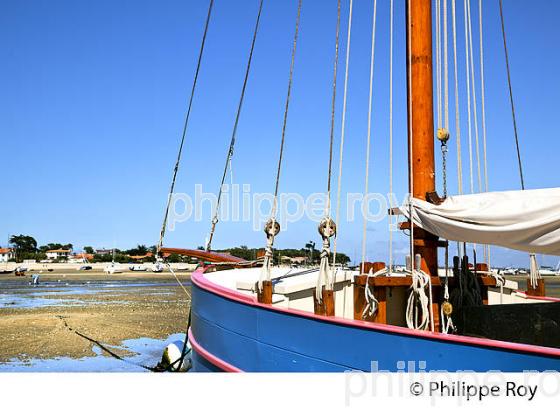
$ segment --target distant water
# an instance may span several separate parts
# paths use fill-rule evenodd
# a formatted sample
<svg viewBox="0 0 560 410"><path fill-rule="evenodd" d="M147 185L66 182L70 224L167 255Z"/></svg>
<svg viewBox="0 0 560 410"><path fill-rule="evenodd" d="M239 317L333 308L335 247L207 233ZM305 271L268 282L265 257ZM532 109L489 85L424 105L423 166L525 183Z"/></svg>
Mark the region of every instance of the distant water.
<svg viewBox="0 0 560 410"><path fill-rule="evenodd" d="M124 340L121 346L105 346L111 350L111 347L125 349L135 354L124 359L126 360L120 360L110 357L102 355L102 351L98 346L94 346L92 350L95 356L77 359L73 359L68 357L61 357L50 359L31 359L27 360L13 359L6 363L0 363L0 372L148 372L141 365L151 367L155 366L160 360L164 349L167 345L174 341L183 341L186 335L178 333L170 335L167 339L162 340L147 338L143 338Z"/></svg>

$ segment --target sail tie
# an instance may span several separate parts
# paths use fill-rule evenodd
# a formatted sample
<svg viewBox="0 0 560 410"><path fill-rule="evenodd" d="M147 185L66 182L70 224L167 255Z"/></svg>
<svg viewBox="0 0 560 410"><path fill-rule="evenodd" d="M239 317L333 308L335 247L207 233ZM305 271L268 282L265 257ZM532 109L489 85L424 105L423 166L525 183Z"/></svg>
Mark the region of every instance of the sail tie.
<svg viewBox="0 0 560 410"><path fill-rule="evenodd" d="M538 280L543 278L542 277L539 271L539 267L536 259L536 255L532 252L530 255L530 274L529 276L530 280L530 284L533 289L536 289L538 285Z"/></svg>

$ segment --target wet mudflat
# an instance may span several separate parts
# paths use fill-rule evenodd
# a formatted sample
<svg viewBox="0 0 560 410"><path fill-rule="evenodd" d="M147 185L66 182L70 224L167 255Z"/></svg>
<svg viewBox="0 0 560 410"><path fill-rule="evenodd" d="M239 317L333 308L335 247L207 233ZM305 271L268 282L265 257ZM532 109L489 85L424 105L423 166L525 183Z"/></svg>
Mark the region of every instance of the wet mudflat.
<svg viewBox="0 0 560 410"><path fill-rule="evenodd" d="M41 283L37 287L29 284L30 278L0 277L0 371L143 371L139 365L154 366L161 357L162 350L170 341L181 339L185 331L190 303L190 285L189 276L184 274L179 278L186 287L186 293L170 275L125 274L108 276L100 273L41 275ZM101 343L126 360L122 361L114 359L92 342L83 336Z"/></svg>

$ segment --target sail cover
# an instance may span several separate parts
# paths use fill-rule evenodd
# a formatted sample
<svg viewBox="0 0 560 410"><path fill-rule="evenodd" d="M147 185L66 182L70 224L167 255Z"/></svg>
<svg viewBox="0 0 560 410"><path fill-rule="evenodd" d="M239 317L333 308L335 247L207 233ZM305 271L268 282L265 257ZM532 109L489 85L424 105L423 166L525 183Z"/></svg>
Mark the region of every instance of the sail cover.
<svg viewBox="0 0 560 410"><path fill-rule="evenodd" d="M401 212L410 218L409 211L411 210L414 224L440 237L453 241L488 244L534 253L560 255L560 188L534 190L493 192L448 197L442 204L437 205L413 198L401 206Z"/></svg>

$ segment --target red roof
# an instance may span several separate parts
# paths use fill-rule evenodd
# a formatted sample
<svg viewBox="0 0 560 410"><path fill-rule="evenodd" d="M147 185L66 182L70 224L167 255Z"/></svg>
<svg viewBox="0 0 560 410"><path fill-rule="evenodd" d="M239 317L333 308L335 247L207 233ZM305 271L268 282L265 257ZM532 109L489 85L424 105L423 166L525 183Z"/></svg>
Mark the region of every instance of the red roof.
<svg viewBox="0 0 560 410"><path fill-rule="evenodd" d="M94 256L92 254L84 253L74 254L74 258L79 259L84 259L89 260L93 259Z"/></svg>
<svg viewBox="0 0 560 410"><path fill-rule="evenodd" d="M14 250L11 248L0 248L0 254L8 254L13 252Z"/></svg>

